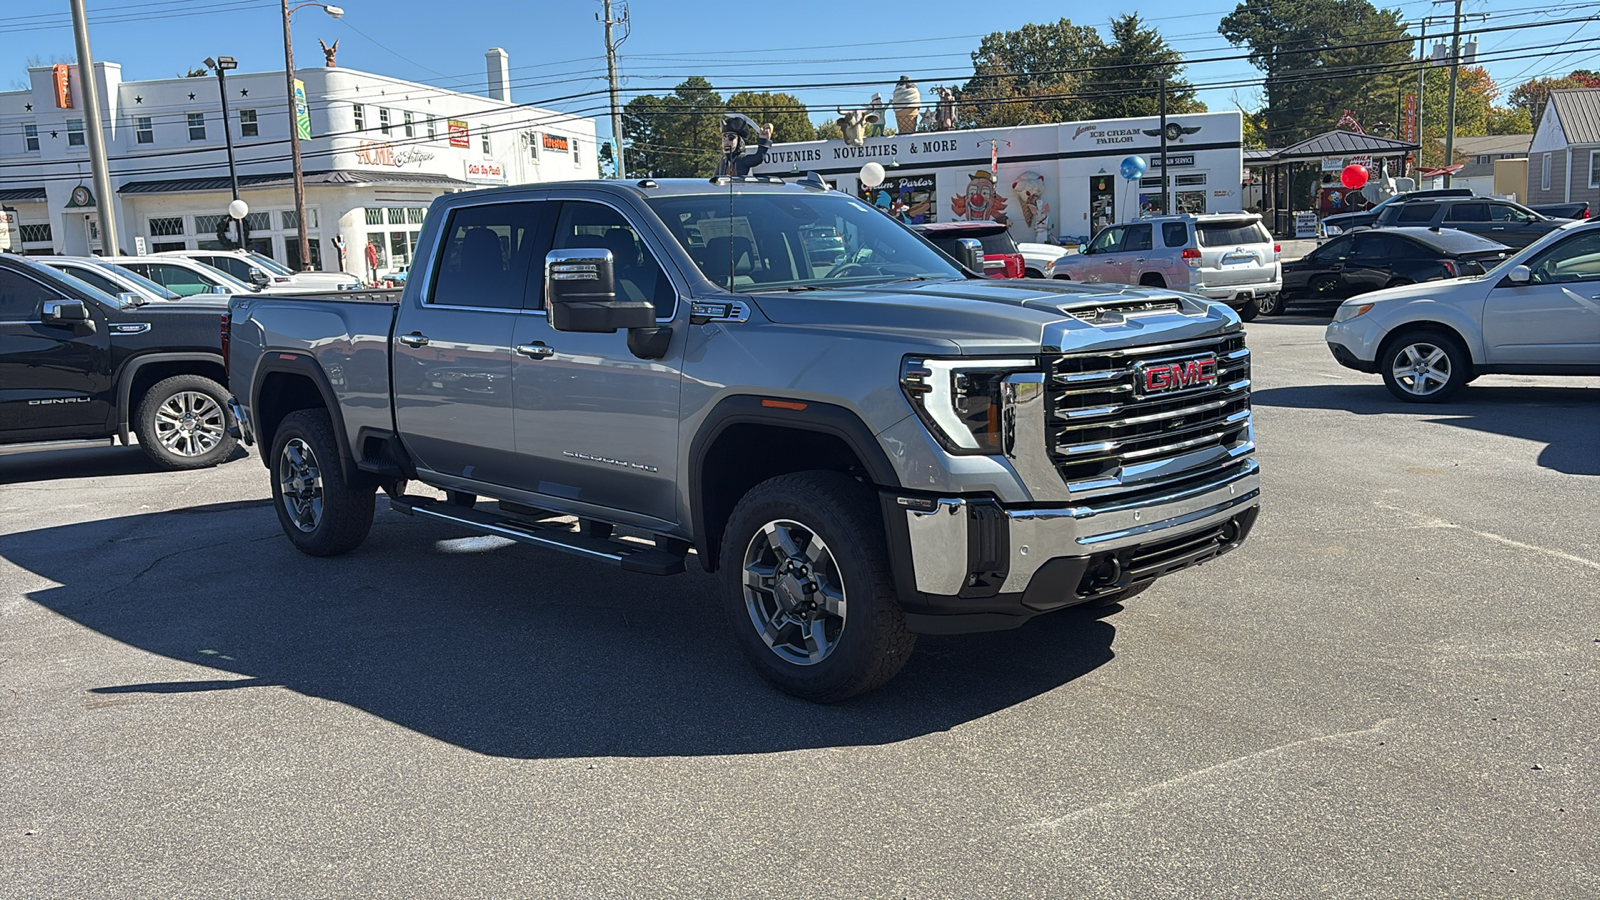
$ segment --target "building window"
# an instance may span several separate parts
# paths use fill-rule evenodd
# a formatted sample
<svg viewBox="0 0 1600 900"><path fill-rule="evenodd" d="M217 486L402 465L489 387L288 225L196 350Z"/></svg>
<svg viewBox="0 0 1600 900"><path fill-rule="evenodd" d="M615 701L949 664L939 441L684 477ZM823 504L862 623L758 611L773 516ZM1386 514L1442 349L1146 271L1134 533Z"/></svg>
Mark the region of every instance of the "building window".
<svg viewBox="0 0 1600 900"><path fill-rule="evenodd" d="M20 226L21 237L22 243L49 243L53 241L51 225L47 223L41 224L24 224Z"/></svg>
<svg viewBox="0 0 1600 900"><path fill-rule="evenodd" d="M1542 153L1540 186L1541 190L1549 190L1551 183L1551 153Z"/></svg>
<svg viewBox="0 0 1600 900"><path fill-rule="evenodd" d="M135 118L135 125L136 143L141 144L153 144L153 132L152 117L143 116Z"/></svg>
<svg viewBox="0 0 1600 900"><path fill-rule="evenodd" d="M407 216L409 224L422 224L424 220L426 209L419 207L413 207L407 209Z"/></svg>
<svg viewBox="0 0 1600 900"><path fill-rule="evenodd" d="M245 218L245 223L248 230L252 232L266 232L271 230L271 226L269 214L264 212L249 212Z"/></svg>
<svg viewBox="0 0 1600 900"><path fill-rule="evenodd" d="M1161 188L1165 182L1161 176L1154 177L1148 177L1141 179L1139 186L1142 188Z"/></svg>
<svg viewBox="0 0 1600 900"><path fill-rule="evenodd" d="M376 248L377 268L382 269L388 267L388 250L386 233L367 233L368 245Z"/></svg>
<svg viewBox="0 0 1600 900"><path fill-rule="evenodd" d="M196 215L195 220L196 234L203 238L214 235L229 221L228 215ZM231 224L227 227L231 230Z"/></svg>
<svg viewBox="0 0 1600 900"><path fill-rule="evenodd" d="M379 108L379 120L380 130L383 135L391 135L390 112L389 108Z"/></svg>
<svg viewBox="0 0 1600 900"><path fill-rule="evenodd" d="M1600 151L1591 150L1589 182L1589 187L1600 187L1600 165Z"/></svg>
<svg viewBox="0 0 1600 900"><path fill-rule="evenodd" d="M487 128L480 130L481 138L481 147L483 155L486 157L492 156L492 147L490 138Z"/></svg>
<svg viewBox="0 0 1600 900"><path fill-rule="evenodd" d="M298 219L296 210L285 210L280 214L283 230L298 230ZM307 224L308 229L315 229L319 228L318 209L314 207L309 207L306 212Z"/></svg>
<svg viewBox="0 0 1600 900"><path fill-rule="evenodd" d="M365 130L365 108L363 104L353 104L354 122L355 130L359 132Z"/></svg>
<svg viewBox="0 0 1600 900"><path fill-rule="evenodd" d="M153 253L157 253L175 250L183 250L188 249L183 241L178 241L174 242L152 242L149 250Z"/></svg>
<svg viewBox="0 0 1600 900"><path fill-rule="evenodd" d="M573 138L571 142L571 154L575 169L581 166L580 142L577 138Z"/></svg>
<svg viewBox="0 0 1600 900"><path fill-rule="evenodd" d="M25 150L28 152L38 152L40 149L40 143L38 135L38 128L36 124L24 124L23 129L25 144Z"/></svg>
<svg viewBox="0 0 1600 900"><path fill-rule="evenodd" d="M257 112L253 109L243 109L239 111L240 131L241 137L255 137L259 135Z"/></svg>
<svg viewBox="0 0 1600 900"><path fill-rule="evenodd" d="M405 137L415 137L415 133L413 113L409 111L403 111L402 115Z"/></svg>
<svg viewBox="0 0 1600 900"><path fill-rule="evenodd" d="M1196 173L1192 174L1182 174L1174 176L1174 186L1194 186L1205 185L1207 182L1207 177L1205 173Z"/></svg>
<svg viewBox="0 0 1600 900"><path fill-rule="evenodd" d="M427 137L430 139L435 139L437 135L436 119L430 115L426 120L427 132Z"/></svg>
<svg viewBox="0 0 1600 900"><path fill-rule="evenodd" d="M405 224L405 208L387 208L387 218L388 224L394 225Z"/></svg>
<svg viewBox="0 0 1600 900"><path fill-rule="evenodd" d="M85 146L86 140L84 129L84 119L66 119L69 146Z"/></svg>
<svg viewBox="0 0 1600 900"><path fill-rule="evenodd" d="M182 216L172 217L149 218L148 222L149 232L152 237L179 236L184 235L184 220Z"/></svg>
<svg viewBox="0 0 1600 900"><path fill-rule="evenodd" d="M188 113L187 117L189 140L194 141L201 141L206 139L205 117L205 113Z"/></svg>
<svg viewBox="0 0 1600 900"><path fill-rule="evenodd" d="M383 210L380 208L365 208L364 212L366 225L383 225Z"/></svg>

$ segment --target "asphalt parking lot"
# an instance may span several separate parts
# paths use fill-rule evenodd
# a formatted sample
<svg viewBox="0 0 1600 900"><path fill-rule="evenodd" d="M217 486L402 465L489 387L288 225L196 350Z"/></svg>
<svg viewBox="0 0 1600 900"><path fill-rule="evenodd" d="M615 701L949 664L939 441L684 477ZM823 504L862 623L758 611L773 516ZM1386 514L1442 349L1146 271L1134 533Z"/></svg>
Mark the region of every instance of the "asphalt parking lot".
<svg viewBox="0 0 1600 900"><path fill-rule="evenodd" d="M1241 551L1167 580L1111 615L1068 611L1008 633L922 639L909 666L883 690L838 707L815 707L772 692L740 658L700 574L655 580L381 511L368 544L346 558L314 560L292 551L269 508L266 472L253 454L204 473L155 473L136 447L0 460L0 897L1594 897L1600 880L1600 665L1600 380L1486 376L1443 407L1399 404L1375 377L1339 369L1322 345L1322 318L1291 315L1252 324L1264 515Z"/></svg>

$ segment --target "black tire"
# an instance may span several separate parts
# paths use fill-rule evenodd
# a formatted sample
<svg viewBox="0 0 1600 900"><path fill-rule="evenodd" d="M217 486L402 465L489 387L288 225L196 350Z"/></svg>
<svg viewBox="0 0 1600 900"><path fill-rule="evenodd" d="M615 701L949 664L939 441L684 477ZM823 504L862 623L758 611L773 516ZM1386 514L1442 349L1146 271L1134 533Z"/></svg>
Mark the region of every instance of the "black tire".
<svg viewBox="0 0 1600 900"><path fill-rule="evenodd" d="M1025 268L1025 278L1041 279L1044 278L1043 272L1038 269L1029 267L1031 268Z"/></svg>
<svg viewBox="0 0 1600 900"><path fill-rule="evenodd" d="M1265 295L1258 295L1255 302L1259 315L1278 315L1283 313L1288 305L1280 293Z"/></svg>
<svg viewBox="0 0 1600 900"><path fill-rule="evenodd" d="M1140 277L1140 285L1143 286L1159 288L1166 288L1167 284L1163 276L1157 273L1148 273Z"/></svg>
<svg viewBox="0 0 1600 900"><path fill-rule="evenodd" d="M269 461L273 501L282 528L297 549L311 556L330 556L345 553L359 546L368 534L374 517L376 485L367 479L351 484L343 474L340 452L329 413L322 409L298 410L283 418L275 435Z"/></svg>
<svg viewBox="0 0 1600 900"><path fill-rule="evenodd" d="M1469 354L1453 336L1437 330L1420 329L1405 332L1389 340L1380 355L1379 364L1386 386L1394 396L1406 402L1433 403L1446 401L1472 378L1472 366ZM1397 374L1397 365L1402 371Z"/></svg>
<svg viewBox="0 0 1600 900"><path fill-rule="evenodd" d="M1259 310L1256 299L1252 298L1240 306L1234 308L1242 321L1247 322L1253 321L1259 315Z"/></svg>
<svg viewBox="0 0 1600 900"><path fill-rule="evenodd" d="M885 683L901 669L912 652L916 637L908 631L895 593L882 521L872 492L842 473L813 471L778 476L757 485L739 501L726 526L721 552L725 607L737 641L757 671L777 689L809 701L827 703L845 700ZM832 637L827 649L808 663L794 659L802 648L790 644L815 626ZM831 617L817 603L831 591L843 600L843 616ZM759 576L747 595L747 558L757 571L771 558L771 577ZM770 525L786 534L793 554L776 549L782 541L767 534ZM810 567L783 569L807 559L816 564ZM768 609L787 622L776 627ZM784 603L813 608L783 610Z"/></svg>
<svg viewBox="0 0 1600 900"><path fill-rule="evenodd" d="M152 461L166 470L188 470L215 466L227 458L238 443L226 430L235 425L227 410L228 392L217 382L200 375L185 374L170 377L158 382L147 391L139 404L133 427L141 448Z"/></svg>

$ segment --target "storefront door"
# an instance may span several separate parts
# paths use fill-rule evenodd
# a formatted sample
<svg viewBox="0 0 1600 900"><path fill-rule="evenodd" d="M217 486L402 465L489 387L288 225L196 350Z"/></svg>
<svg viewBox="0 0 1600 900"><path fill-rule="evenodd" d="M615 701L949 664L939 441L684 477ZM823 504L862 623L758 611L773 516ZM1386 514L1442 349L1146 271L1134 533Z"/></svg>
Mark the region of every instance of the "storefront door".
<svg viewBox="0 0 1600 900"><path fill-rule="evenodd" d="M1089 217L1091 237L1105 227L1116 222L1115 207L1115 177L1102 174L1090 177L1089 200Z"/></svg>

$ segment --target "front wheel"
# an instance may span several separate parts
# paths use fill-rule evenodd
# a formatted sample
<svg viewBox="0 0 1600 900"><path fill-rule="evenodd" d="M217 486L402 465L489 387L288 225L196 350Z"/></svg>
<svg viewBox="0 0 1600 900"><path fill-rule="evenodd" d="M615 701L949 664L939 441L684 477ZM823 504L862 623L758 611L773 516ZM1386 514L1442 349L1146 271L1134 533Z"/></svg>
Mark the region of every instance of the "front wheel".
<svg viewBox="0 0 1600 900"><path fill-rule="evenodd" d="M1409 402L1429 403L1445 401L1472 378L1470 357L1457 341L1444 333L1423 330L1405 334L1392 341L1381 356L1380 365L1386 386L1397 398Z"/></svg>
<svg viewBox="0 0 1600 900"><path fill-rule="evenodd" d="M895 595L882 524L872 493L847 475L831 472L806 472L780 476L760 483L740 500L728 522L721 550L726 609L738 643L760 674L781 691L815 702L837 702L875 688L893 677L907 661L915 642Z"/></svg>
<svg viewBox="0 0 1600 900"><path fill-rule="evenodd" d="M1252 298L1240 306L1234 308L1242 321L1247 322L1253 321L1258 315L1260 311L1256 299Z"/></svg>
<svg viewBox="0 0 1600 900"><path fill-rule="evenodd" d="M347 552L362 544L371 526L375 510L375 485L367 482L350 483L342 471L340 452L329 413L321 409L297 410L284 418L278 427L271 452L272 490L274 505L283 530L297 549L311 556L330 556Z"/></svg>
<svg viewBox="0 0 1600 900"><path fill-rule="evenodd" d="M185 374L166 378L151 387L139 405L134 429L141 448L152 461L167 470L185 470L215 466L227 458L236 447L237 441L226 433L231 421L226 410L227 392L216 382L201 375Z"/></svg>

